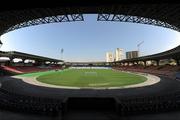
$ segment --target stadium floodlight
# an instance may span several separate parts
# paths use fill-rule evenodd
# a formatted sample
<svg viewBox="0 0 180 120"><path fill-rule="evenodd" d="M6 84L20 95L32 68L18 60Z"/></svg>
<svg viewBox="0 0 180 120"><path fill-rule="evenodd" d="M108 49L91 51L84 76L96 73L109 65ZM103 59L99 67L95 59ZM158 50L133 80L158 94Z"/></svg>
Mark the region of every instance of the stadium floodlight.
<svg viewBox="0 0 180 120"><path fill-rule="evenodd" d="M140 49L139 51L140 45L141 45L145 42L144 41L140 42L139 44L137 44L139 55L140 57Z"/></svg>
<svg viewBox="0 0 180 120"><path fill-rule="evenodd" d="M64 49L62 47L61 52L61 61L63 59L63 55Z"/></svg>

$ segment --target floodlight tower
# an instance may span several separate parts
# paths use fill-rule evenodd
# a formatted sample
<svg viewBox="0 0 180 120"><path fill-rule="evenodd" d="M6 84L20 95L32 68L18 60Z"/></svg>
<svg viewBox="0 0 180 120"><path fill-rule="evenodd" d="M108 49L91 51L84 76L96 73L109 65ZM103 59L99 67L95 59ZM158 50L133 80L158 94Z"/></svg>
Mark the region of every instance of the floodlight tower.
<svg viewBox="0 0 180 120"><path fill-rule="evenodd" d="M61 52L61 61L63 59L63 55L64 49L62 47Z"/></svg>
<svg viewBox="0 0 180 120"><path fill-rule="evenodd" d="M141 45L145 42L144 41L140 42L139 44L137 44L139 55L140 57L140 45Z"/></svg>

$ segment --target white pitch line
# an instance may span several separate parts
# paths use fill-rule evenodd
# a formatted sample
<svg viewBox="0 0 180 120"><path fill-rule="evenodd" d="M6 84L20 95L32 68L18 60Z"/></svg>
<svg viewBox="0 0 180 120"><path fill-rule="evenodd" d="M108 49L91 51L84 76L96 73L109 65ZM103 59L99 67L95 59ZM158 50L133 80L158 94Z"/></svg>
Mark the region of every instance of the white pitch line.
<svg viewBox="0 0 180 120"><path fill-rule="evenodd" d="M36 80L36 77L31 78L29 77L23 77L17 76L13 76L14 78L18 78L25 82L33 85L46 87L57 88L72 89L95 89L99 90L104 89L119 89L134 88L143 87L153 85L159 82L160 82L160 78L157 76L151 74L136 72L136 73L124 71L120 71L122 72L126 72L127 73L139 75L147 78L147 80L145 82L131 85L116 87L75 87L63 86L48 84L40 82Z"/></svg>

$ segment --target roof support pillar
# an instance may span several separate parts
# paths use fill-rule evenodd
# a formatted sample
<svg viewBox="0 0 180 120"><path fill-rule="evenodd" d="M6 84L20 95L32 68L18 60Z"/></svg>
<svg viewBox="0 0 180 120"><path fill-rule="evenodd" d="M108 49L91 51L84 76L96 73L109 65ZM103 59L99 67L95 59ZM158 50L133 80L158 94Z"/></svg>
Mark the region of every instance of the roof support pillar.
<svg viewBox="0 0 180 120"><path fill-rule="evenodd" d="M26 59L24 57L23 59L22 57L22 61L24 64Z"/></svg>
<svg viewBox="0 0 180 120"><path fill-rule="evenodd" d="M146 66L146 61L143 61L145 68Z"/></svg>
<svg viewBox="0 0 180 120"><path fill-rule="evenodd" d="M159 61L161 60L156 60L156 65L159 66Z"/></svg>
<svg viewBox="0 0 180 120"><path fill-rule="evenodd" d="M179 59L175 59L177 67L178 66L180 65Z"/></svg>
<svg viewBox="0 0 180 120"><path fill-rule="evenodd" d="M14 63L13 62L14 57L13 59L13 57L9 57L10 61L10 64Z"/></svg>

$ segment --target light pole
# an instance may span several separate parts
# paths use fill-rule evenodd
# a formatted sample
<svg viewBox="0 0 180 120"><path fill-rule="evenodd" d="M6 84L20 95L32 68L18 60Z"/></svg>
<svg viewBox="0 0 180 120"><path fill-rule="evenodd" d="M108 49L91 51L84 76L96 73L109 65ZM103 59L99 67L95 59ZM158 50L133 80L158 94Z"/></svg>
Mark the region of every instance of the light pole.
<svg viewBox="0 0 180 120"><path fill-rule="evenodd" d="M145 42L144 41L140 42L139 44L137 44L139 55L140 57L140 50L139 52L140 45L141 45Z"/></svg>
<svg viewBox="0 0 180 120"><path fill-rule="evenodd" d="M63 59L63 55L64 49L62 47L61 52L61 61Z"/></svg>

